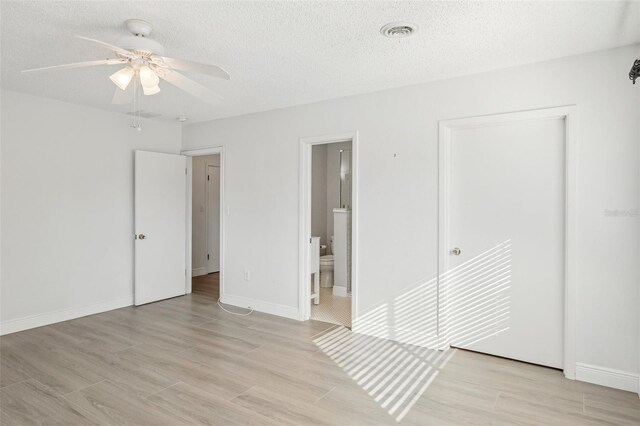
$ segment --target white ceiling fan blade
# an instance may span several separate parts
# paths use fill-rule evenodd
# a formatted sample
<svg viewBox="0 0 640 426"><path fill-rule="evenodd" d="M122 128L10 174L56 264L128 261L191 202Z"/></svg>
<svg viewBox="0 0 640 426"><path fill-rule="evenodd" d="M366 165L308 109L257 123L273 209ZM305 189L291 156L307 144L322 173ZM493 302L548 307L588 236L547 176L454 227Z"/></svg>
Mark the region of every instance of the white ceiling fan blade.
<svg viewBox="0 0 640 426"><path fill-rule="evenodd" d="M81 39L97 43L121 55L133 59L137 59L141 57L127 50L111 44L98 40L82 36L76 35L74 37Z"/></svg>
<svg viewBox="0 0 640 426"><path fill-rule="evenodd" d="M208 75L223 79L230 80L230 76L227 71L220 67L215 65L207 64L174 58L164 57L160 57L165 64L174 69L190 72L193 72Z"/></svg>
<svg viewBox="0 0 640 426"><path fill-rule="evenodd" d="M121 64L127 62L127 59L120 58L116 59L110 59L98 60L82 62L59 65L52 66L32 69L22 71L23 74L28 74L46 71L55 70L61 70L79 68L95 66L102 65L108 65Z"/></svg>
<svg viewBox="0 0 640 426"><path fill-rule="evenodd" d="M158 73L159 77L165 80L171 84L195 97L200 99L208 103L217 104L223 97L197 82L190 79L176 71L170 70L165 70L161 73Z"/></svg>
<svg viewBox="0 0 640 426"><path fill-rule="evenodd" d="M126 90L122 90L116 86L114 94L112 98L111 104L116 105L124 105L132 103L134 98L134 89L131 87L135 84L130 84Z"/></svg>

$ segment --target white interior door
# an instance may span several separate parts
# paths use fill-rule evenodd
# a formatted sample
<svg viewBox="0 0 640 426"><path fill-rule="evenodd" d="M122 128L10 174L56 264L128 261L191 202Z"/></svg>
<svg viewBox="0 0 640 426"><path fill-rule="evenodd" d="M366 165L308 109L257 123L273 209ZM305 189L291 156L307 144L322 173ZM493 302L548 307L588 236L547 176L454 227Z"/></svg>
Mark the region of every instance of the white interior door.
<svg viewBox="0 0 640 426"><path fill-rule="evenodd" d="M185 230L186 210L186 156L140 151L135 151L135 306L185 294L186 252Z"/></svg>
<svg viewBox="0 0 640 426"><path fill-rule="evenodd" d="M446 275L450 333L452 346L558 368L563 366L564 308L565 206L565 122L561 119L531 119L477 127L452 129L449 150L448 247L443 247L442 255L447 257L449 269Z"/></svg>
<svg viewBox="0 0 640 426"><path fill-rule="evenodd" d="M207 251L207 273L219 272L220 268L220 166L208 165L207 170Z"/></svg>

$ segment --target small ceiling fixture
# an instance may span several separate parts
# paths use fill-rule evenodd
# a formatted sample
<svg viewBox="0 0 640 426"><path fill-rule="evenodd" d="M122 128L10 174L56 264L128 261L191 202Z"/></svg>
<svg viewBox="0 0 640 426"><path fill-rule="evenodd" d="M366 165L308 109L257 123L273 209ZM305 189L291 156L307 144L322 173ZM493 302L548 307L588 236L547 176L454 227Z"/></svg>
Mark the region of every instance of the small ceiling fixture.
<svg viewBox="0 0 640 426"><path fill-rule="evenodd" d="M178 117L177 120L182 123L186 122L188 119L188 117L182 115Z"/></svg>
<svg viewBox="0 0 640 426"><path fill-rule="evenodd" d="M380 29L380 33L385 36L391 38L403 38L408 37L414 34L418 29L417 25L412 23L406 22L393 22L385 25Z"/></svg>

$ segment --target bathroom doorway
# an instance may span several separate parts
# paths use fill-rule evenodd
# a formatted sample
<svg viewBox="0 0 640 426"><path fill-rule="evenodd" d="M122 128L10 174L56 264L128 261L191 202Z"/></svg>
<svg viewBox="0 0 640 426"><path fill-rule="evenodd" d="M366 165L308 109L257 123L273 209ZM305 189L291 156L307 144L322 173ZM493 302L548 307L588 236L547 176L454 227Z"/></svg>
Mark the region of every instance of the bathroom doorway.
<svg viewBox="0 0 640 426"><path fill-rule="evenodd" d="M301 225L303 238L301 270L303 274L301 294L301 316L303 320L310 319L351 327L355 303L355 239L356 219L354 206L355 184L355 134L347 137L303 139L301 158L303 181L301 199Z"/></svg>
<svg viewBox="0 0 640 426"><path fill-rule="evenodd" d="M188 156L187 167L187 181L188 185L187 194L187 251L186 255L187 263L186 280L187 294L192 292L217 301L223 289L223 279L224 255L223 251L224 229L224 218L222 214L224 203L223 183L224 179L223 156L222 148L212 148L208 149L181 152Z"/></svg>

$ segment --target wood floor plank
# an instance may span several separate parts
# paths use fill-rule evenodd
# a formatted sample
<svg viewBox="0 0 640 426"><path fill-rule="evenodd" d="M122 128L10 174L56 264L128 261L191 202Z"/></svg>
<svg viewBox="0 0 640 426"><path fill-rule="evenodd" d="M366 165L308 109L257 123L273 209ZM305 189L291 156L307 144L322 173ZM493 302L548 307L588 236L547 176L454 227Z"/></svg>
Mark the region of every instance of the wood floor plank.
<svg viewBox="0 0 640 426"><path fill-rule="evenodd" d="M119 387L138 396L143 397L150 395L179 382L179 380L166 375L145 365L133 363L125 356L120 353L105 353L86 352L84 356L90 361L105 379L108 379Z"/></svg>
<svg viewBox="0 0 640 426"><path fill-rule="evenodd" d="M208 425L233 426L252 425L259 426L263 425L267 426L276 424L268 418L226 400L220 399L193 386L181 382L147 398L159 406L171 412L196 424Z"/></svg>
<svg viewBox="0 0 640 426"><path fill-rule="evenodd" d="M178 354L179 357L195 361L218 371L225 371L232 372L243 381L259 388L288 394L301 401L314 402L331 389L333 385L315 381L308 375L301 375L289 374L286 369L278 368L271 364L269 359L256 359L230 354L213 347L203 345Z"/></svg>
<svg viewBox="0 0 640 426"><path fill-rule="evenodd" d="M213 321L200 325L200 326L223 338L236 339L249 344L253 344L260 346L270 343L277 344L305 352L309 355L314 353L319 349L309 339L305 340L294 338L289 338L266 331L262 331L230 324L220 321Z"/></svg>
<svg viewBox="0 0 640 426"><path fill-rule="evenodd" d="M395 419L391 416L361 388L353 382L349 383L343 384L337 386L320 399L317 403L318 406L333 412L347 424L370 425L389 425L395 423ZM359 407L355 411L354 407Z"/></svg>
<svg viewBox="0 0 640 426"><path fill-rule="evenodd" d="M341 420L331 411L325 409L315 404L306 403L292 398L288 395L254 387L231 401L239 406L268 418L277 424L298 425L325 425L338 424Z"/></svg>
<svg viewBox="0 0 640 426"><path fill-rule="evenodd" d="M105 380L99 383L64 396L64 398L80 409L97 424L119 425L125 424L138 425L169 425L188 424L188 421L146 400L128 392L109 381Z"/></svg>
<svg viewBox="0 0 640 426"><path fill-rule="evenodd" d="M637 395L627 392L616 391L608 392L595 392L591 391L584 394L584 406L585 414L598 419L598 420L612 422L617 424L640 425L640 406Z"/></svg>
<svg viewBox="0 0 640 426"><path fill-rule="evenodd" d="M28 374L24 372L20 366L20 363L14 361L8 356L0 356L0 387L4 387L9 385L23 381L30 378ZM0 345L0 354L2 354L2 350Z"/></svg>
<svg viewBox="0 0 640 426"><path fill-rule="evenodd" d="M46 349L40 344L43 340L36 340L25 342L17 347L3 349L1 357L8 357L16 361L23 372L62 395L91 385L99 382L105 378L83 357L77 357L67 348Z"/></svg>
<svg viewBox="0 0 640 426"><path fill-rule="evenodd" d="M0 425L7 426L18 426L21 424L16 420L12 418L6 413L0 409Z"/></svg>
<svg viewBox="0 0 640 426"><path fill-rule="evenodd" d="M56 392L34 379L28 380L11 385L0 390L0 407L3 417L2 424L32 425L38 424L84 425L97 424L88 418L85 413L72 405Z"/></svg>
<svg viewBox="0 0 640 426"><path fill-rule="evenodd" d="M546 394L542 389L538 391L530 390L526 392L519 392L513 393L505 392L501 392L496 400L495 409L497 413L507 414L512 418L525 418L533 424L543 424L551 422L555 419L577 419L581 417L583 410L583 404L581 399L575 398L570 395L563 398Z"/></svg>
<svg viewBox="0 0 640 426"><path fill-rule="evenodd" d="M243 358L246 358L256 363L266 363L272 370L295 377L304 377L306 381L317 385L325 389L331 389L337 385L354 383L346 372L334 364L328 364L316 362L308 357L300 356L297 351L279 350L277 346L267 344L247 353L243 354Z"/></svg>
<svg viewBox="0 0 640 426"><path fill-rule="evenodd" d="M165 322L161 316L157 314L150 314L146 313L146 306L139 308L124 308L109 312L102 320L107 323L121 334L130 336L135 339L138 344L142 343L146 343L165 348L170 351L179 351L194 346L195 342L178 335L169 334L168 331L171 326L169 319Z"/></svg>
<svg viewBox="0 0 640 426"><path fill-rule="evenodd" d="M125 308L0 337L0 422L4 425L60 424L159 425L207 424L214 425L409 425L413 426L436 425L640 425L640 401L636 394L569 380L558 370L461 350L436 351L354 333L347 328L314 321L300 322L256 312L248 316L230 315L217 305L219 290L218 273L194 278L193 294L136 307Z"/></svg>
<svg viewBox="0 0 640 426"><path fill-rule="evenodd" d="M132 335L119 333L117 329L106 324L100 315L86 317L78 320L64 322L52 325L52 329L56 331L58 336L63 335L71 340L73 345L86 348L96 352L116 352L138 344L137 339Z"/></svg>
<svg viewBox="0 0 640 426"><path fill-rule="evenodd" d="M210 367L178 354L164 351L160 347L144 344L124 351L118 354L123 359L135 366L145 366L164 376L169 377L176 381L182 381L224 399L230 399L240 394L254 385L253 381L247 381L235 371L219 367Z"/></svg>

